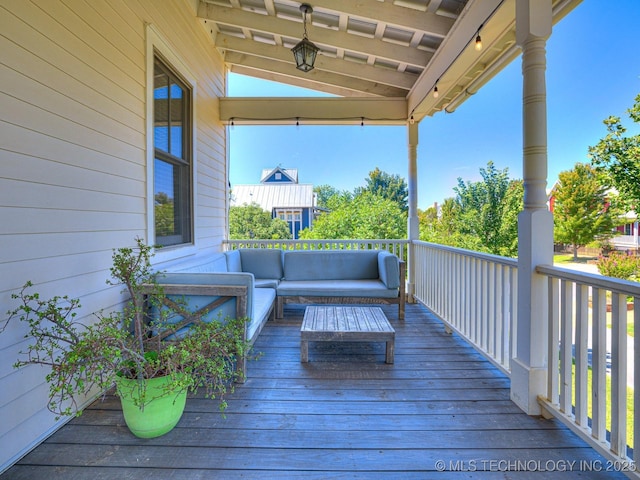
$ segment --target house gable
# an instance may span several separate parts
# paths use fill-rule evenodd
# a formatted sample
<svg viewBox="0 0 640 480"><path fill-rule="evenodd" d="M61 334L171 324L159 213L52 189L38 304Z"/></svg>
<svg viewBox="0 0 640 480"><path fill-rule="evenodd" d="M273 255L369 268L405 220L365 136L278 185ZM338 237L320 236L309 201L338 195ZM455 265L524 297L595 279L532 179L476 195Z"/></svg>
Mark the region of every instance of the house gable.
<svg viewBox="0 0 640 480"><path fill-rule="evenodd" d="M298 173L296 169L284 169L280 167L276 167L275 169L269 170L263 170L261 178L261 184L276 183L289 183L298 184Z"/></svg>

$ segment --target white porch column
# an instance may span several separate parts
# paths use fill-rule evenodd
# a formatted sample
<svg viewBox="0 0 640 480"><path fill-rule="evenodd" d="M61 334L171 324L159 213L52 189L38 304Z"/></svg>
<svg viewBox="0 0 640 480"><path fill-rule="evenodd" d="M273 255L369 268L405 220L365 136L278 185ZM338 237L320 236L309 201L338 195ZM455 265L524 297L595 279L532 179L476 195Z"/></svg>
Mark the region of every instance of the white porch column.
<svg viewBox="0 0 640 480"><path fill-rule="evenodd" d="M548 335L547 286L545 279L533 271L538 264L553 264L553 218L547 207L546 187L547 183L547 125L545 72L546 68L546 40L551 33L552 21L552 0L516 0L516 41L522 49L523 101L523 156L524 208L518 218L518 306L514 357L511 362L511 399L528 414L535 415L542 413L537 400L538 395L546 395L547 381L547 339Z"/></svg>
<svg viewBox="0 0 640 480"><path fill-rule="evenodd" d="M418 198L417 181L417 156L418 134L418 122L410 123L407 124L408 130L408 228L407 232L409 241L419 240ZM409 245L408 258L407 264L408 272L407 299L410 303L414 303L415 285L415 271L413 250L413 245Z"/></svg>

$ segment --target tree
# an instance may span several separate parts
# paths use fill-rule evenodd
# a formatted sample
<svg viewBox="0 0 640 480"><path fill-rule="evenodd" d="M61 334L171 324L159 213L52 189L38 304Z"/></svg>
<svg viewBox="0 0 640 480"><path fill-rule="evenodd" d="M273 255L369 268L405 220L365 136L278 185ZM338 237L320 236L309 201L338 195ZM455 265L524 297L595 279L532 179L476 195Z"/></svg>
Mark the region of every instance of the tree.
<svg viewBox="0 0 640 480"><path fill-rule="evenodd" d="M398 175L393 175L382 171L376 167L373 171L369 172L369 176L366 180L366 186L355 189L355 196L359 195L364 192L368 192L379 195L384 198L394 201L398 204L403 212L408 211L408 189L406 181Z"/></svg>
<svg viewBox="0 0 640 480"><path fill-rule="evenodd" d="M640 135L625 137L626 129L622 125L619 117L611 116L603 121L607 129L607 135L594 146L588 148L592 164L598 171L605 174L609 181L611 186L615 187L628 208L636 208L640 203ZM640 94L635 97L634 106L626 112L635 123L640 123Z"/></svg>
<svg viewBox="0 0 640 480"><path fill-rule="evenodd" d="M476 237L462 233L462 229L460 225L460 207L453 198L446 198L437 212L435 207L430 207L424 212L419 212L420 232L420 240L426 241L434 243L472 250L480 250L480 244Z"/></svg>
<svg viewBox="0 0 640 480"><path fill-rule="evenodd" d="M260 206L255 203L250 205L236 206L230 207L229 216L230 239L290 239L291 237L289 226L284 220L277 218L272 218L269 212L262 210Z"/></svg>
<svg viewBox="0 0 640 480"><path fill-rule="evenodd" d="M555 241L572 245L573 249L573 257L576 261L578 248L598 239L610 238L613 234L613 228L618 217L613 198L607 196L607 188L603 186L595 170L589 165L577 163L573 169L559 173L559 181L553 192L554 201L553 208Z"/></svg>
<svg viewBox="0 0 640 480"><path fill-rule="evenodd" d="M346 191L341 191L332 186L324 184L314 187L314 192L317 197L317 207L324 209L330 209L334 208L344 200L352 200L352 194Z"/></svg>
<svg viewBox="0 0 640 480"><path fill-rule="evenodd" d="M420 240L424 241L437 243L437 232L439 224L438 211L435 206L430 206L425 211L418 209L418 216L420 236Z"/></svg>
<svg viewBox="0 0 640 480"><path fill-rule="evenodd" d="M167 236L173 234L175 231L175 213L173 200L164 192L160 192L155 195L155 201L154 212L156 236Z"/></svg>
<svg viewBox="0 0 640 480"><path fill-rule="evenodd" d="M518 253L518 215L523 209L524 185L522 180L511 180L505 196L503 200L502 217L498 234L501 255L513 257L517 257Z"/></svg>
<svg viewBox="0 0 640 480"><path fill-rule="evenodd" d="M485 168L479 170L484 181L474 182L465 182L459 177L458 186L453 189L457 195L455 200L458 205L456 226L465 243L476 243L467 237L477 238L478 245L477 249L498 255L509 256L517 256L517 215L522 209L523 195L522 182L510 180L508 174L508 169L497 170L491 160Z"/></svg>
<svg viewBox="0 0 640 480"><path fill-rule="evenodd" d="M312 229L304 229L299 234L299 238L304 239L393 239L406 238L406 214L402 212L398 204L391 200L367 191L358 195L350 201L344 201L335 209L318 217L315 221Z"/></svg>

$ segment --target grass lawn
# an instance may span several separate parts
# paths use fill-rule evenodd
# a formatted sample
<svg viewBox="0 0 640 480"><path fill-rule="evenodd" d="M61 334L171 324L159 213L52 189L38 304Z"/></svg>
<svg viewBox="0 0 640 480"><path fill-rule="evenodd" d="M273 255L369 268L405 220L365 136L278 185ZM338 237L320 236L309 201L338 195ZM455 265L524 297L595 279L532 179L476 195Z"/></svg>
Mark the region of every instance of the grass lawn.
<svg viewBox="0 0 640 480"><path fill-rule="evenodd" d="M586 263L597 260L598 257L586 256L579 256L575 261L573 258L573 254L554 254L554 264L578 263L586 264Z"/></svg>

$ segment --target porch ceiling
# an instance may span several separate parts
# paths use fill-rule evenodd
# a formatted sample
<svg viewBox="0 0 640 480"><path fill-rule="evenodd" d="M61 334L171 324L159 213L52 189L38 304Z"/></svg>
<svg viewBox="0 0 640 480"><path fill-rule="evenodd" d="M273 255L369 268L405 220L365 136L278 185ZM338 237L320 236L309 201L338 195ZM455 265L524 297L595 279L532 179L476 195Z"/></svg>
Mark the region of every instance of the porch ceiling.
<svg viewBox="0 0 640 480"><path fill-rule="evenodd" d="M308 20L308 38L320 48L314 70L305 74L296 69L291 49L302 38L303 28L299 1L283 0L199 0L198 16L212 36L216 47L220 50L230 71L282 83L304 87L345 97L393 98L402 100L406 107L401 118L379 118L379 123L399 123L413 115L416 121L442 110L452 111L518 55L519 51L515 44L515 0L309 0L314 12ZM553 0L555 23L582 0ZM482 38L483 49L475 51L475 38L479 32ZM352 106L343 115L363 118ZM236 123L243 123L243 118L233 114L233 108L227 108L228 117L234 116ZM431 94L436 83L439 91L438 99ZM246 123L255 123L256 119L245 117Z"/></svg>

